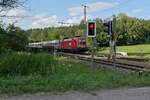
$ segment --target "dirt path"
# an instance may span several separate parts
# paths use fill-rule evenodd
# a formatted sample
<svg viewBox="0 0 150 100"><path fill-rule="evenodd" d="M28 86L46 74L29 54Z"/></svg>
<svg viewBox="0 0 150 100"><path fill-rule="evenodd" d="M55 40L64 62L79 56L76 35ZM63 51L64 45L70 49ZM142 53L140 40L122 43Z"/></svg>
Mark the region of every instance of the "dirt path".
<svg viewBox="0 0 150 100"><path fill-rule="evenodd" d="M31 95L14 96L10 97L0 97L0 100L150 100L150 87L146 87L142 88L138 88L124 89L109 90L97 91L88 93L78 92L68 92L61 94L63 93L57 94L53 94L43 93Z"/></svg>

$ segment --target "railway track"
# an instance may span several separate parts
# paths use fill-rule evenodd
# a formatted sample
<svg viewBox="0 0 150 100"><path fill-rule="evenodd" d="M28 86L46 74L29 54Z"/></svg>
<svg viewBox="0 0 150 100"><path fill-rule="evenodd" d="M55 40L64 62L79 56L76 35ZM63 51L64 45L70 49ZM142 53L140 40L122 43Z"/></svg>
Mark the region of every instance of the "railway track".
<svg viewBox="0 0 150 100"><path fill-rule="evenodd" d="M138 72L150 72L150 69L146 68L143 64L143 66L141 65L128 63L126 62L120 62L116 60L115 61L104 59L100 59L95 57L93 61L94 61L94 63L99 64L103 66L107 66L119 68L128 70ZM76 58L77 58L77 59L89 62L91 62L92 60L90 55L84 55L78 54L64 53L61 52L57 54L60 55L67 57Z"/></svg>

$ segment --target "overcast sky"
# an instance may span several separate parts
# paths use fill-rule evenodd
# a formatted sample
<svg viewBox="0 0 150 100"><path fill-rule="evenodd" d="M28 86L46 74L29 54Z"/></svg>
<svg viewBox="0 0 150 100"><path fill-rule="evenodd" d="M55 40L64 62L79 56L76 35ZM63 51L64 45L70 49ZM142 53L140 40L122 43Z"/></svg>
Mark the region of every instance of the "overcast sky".
<svg viewBox="0 0 150 100"><path fill-rule="evenodd" d="M19 26L24 29L35 28L41 28L53 26L57 26L61 25L57 22L62 21L70 23L79 23L83 17L83 7L80 5L84 4L88 5L88 14L87 12L88 19L102 18L103 19L108 18L114 14L123 13L125 13L129 15L130 16L132 16L145 19L150 19L150 8L149 3L150 5L150 0L29 0L29 2L27 4L27 9L22 8L20 9L14 9L8 12L7 13L8 16L26 16L25 18L15 19L5 19L5 22L10 23L15 22L17 26ZM1 14L5 13L6 12L2 12Z"/></svg>

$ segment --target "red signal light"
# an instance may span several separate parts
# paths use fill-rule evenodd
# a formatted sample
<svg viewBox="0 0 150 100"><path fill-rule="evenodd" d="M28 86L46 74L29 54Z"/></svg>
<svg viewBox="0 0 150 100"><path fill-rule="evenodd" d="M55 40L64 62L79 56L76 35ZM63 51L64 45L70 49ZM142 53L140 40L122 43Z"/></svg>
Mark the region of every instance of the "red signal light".
<svg viewBox="0 0 150 100"><path fill-rule="evenodd" d="M89 21L87 24L87 28L88 26L87 31L87 36L90 37L96 37L96 22L94 21Z"/></svg>
<svg viewBox="0 0 150 100"><path fill-rule="evenodd" d="M94 28L94 24L89 24L89 28L92 29Z"/></svg>

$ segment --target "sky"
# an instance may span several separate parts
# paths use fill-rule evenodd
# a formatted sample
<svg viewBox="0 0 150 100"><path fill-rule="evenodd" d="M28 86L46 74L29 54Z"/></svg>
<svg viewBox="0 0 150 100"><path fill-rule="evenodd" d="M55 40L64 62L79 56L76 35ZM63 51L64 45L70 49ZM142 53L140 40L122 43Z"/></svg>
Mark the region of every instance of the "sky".
<svg viewBox="0 0 150 100"><path fill-rule="evenodd" d="M150 8L149 3L150 5L150 0L28 0L28 2L24 5L27 7L23 8L19 8L13 9L9 11L5 12L1 12L0 15L6 14L8 16L25 16L22 18L5 18L3 19L5 23L9 24L10 23L15 23L15 25L20 27L24 29L36 28L55 27L61 26L61 24L57 22L62 22L78 24L83 18L83 8L82 6L83 4L88 6L87 11L87 18L90 19L100 18L105 19L109 18L113 15L115 14L116 15L120 13L125 13L130 16L145 19L150 19Z"/></svg>

